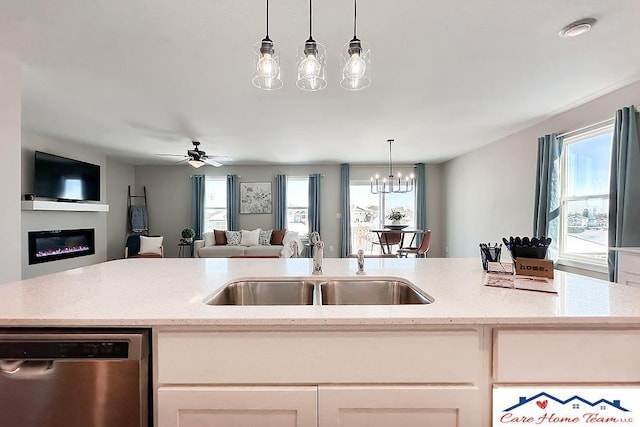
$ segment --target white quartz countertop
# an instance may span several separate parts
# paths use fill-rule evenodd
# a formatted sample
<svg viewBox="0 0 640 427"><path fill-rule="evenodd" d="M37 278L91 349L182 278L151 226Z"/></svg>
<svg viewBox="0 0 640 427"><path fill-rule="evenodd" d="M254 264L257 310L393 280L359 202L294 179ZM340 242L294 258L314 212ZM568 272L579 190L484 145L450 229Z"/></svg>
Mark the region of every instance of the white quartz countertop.
<svg viewBox="0 0 640 427"><path fill-rule="evenodd" d="M305 258L283 259L188 259L166 258L118 260L11 283L0 284L0 326L202 326L355 325L550 324L640 324L640 288L607 282L578 275L555 271L558 294L498 288L483 286L484 273L479 259L463 259L443 258L413 259L366 258L365 270L369 276L391 276L407 279L425 291L436 300L433 304L385 306L209 306L202 303L202 299L231 280L249 277L311 277L312 261ZM324 278L355 276L356 259L325 259L323 264Z"/></svg>

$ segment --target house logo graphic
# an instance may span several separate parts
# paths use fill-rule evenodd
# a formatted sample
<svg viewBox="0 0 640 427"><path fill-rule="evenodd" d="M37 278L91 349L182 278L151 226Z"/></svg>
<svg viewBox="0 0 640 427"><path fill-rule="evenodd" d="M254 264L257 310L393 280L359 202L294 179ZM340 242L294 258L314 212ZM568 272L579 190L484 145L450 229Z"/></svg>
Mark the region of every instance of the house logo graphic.
<svg viewBox="0 0 640 427"><path fill-rule="evenodd" d="M520 425L589 426L598 425L640 427L640 388L616 388L600 387L596 388L580 387L571 388L563 387L528 388L506 387L496 387L493 391L493 426L508 425Z"/></svg>

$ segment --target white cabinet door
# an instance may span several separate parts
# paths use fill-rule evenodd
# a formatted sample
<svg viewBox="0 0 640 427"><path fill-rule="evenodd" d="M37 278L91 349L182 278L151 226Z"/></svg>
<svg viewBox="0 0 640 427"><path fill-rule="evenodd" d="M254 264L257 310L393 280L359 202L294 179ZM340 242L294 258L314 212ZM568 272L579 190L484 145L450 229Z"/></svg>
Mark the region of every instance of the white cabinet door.
<svg viewBox="0 0 640 427"><path fill-rule="evenodd" d="M618 252L618 283L640 287L640 253L636 253Z"/></svg>
<svg viewBox="0 0 640 427"><path fill-rule="evenodd" d="M428 426L447 427L475 427L487 425L481 402L481 395L478 388L471 386L391 386L369 387L320 387L318 389L319 427L424 427Z"/></svg>
<svg viewBox="0 0 640 427"><path fill-rule="evenodd" d="M317 387L205 387L187 386L185 387L162 387L158 389L157 414L157 427L317 427Z"/></svg>

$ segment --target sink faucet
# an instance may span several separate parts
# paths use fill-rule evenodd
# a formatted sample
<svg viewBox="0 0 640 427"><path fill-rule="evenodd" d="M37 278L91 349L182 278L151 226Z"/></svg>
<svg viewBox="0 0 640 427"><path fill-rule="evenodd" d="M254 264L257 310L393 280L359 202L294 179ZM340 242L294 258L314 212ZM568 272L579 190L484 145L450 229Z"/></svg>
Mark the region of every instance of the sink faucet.
<svg viewBox="0 0 640 427"><path fill-rule="evenodd" d="M322 274L322 264L323 254L324 242L319 240L314 243L313 248L313 270L312 274L317 275Z"/></svg>
<svg viewBox="0 0 640 427"><path fill-rule="evenodd" d="M357 254L357 259L358 269L356 273L358 275L363 275L365 274L364 269L364 250L360 249Z"/></svg>

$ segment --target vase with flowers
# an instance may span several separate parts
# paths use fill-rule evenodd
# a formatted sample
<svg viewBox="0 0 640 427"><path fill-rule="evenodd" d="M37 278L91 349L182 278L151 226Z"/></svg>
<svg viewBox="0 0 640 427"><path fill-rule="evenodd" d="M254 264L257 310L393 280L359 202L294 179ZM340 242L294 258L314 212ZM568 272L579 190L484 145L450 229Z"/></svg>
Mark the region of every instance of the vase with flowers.
<svg viewBox="0 0 640 427"><path fill-rule="evenodd" d="M400 210L396 208L397 209L392 209L388 215L387 216L388 219L392 221L392 225L400 225L400 220L405 217L405 213Z"/></svg>

